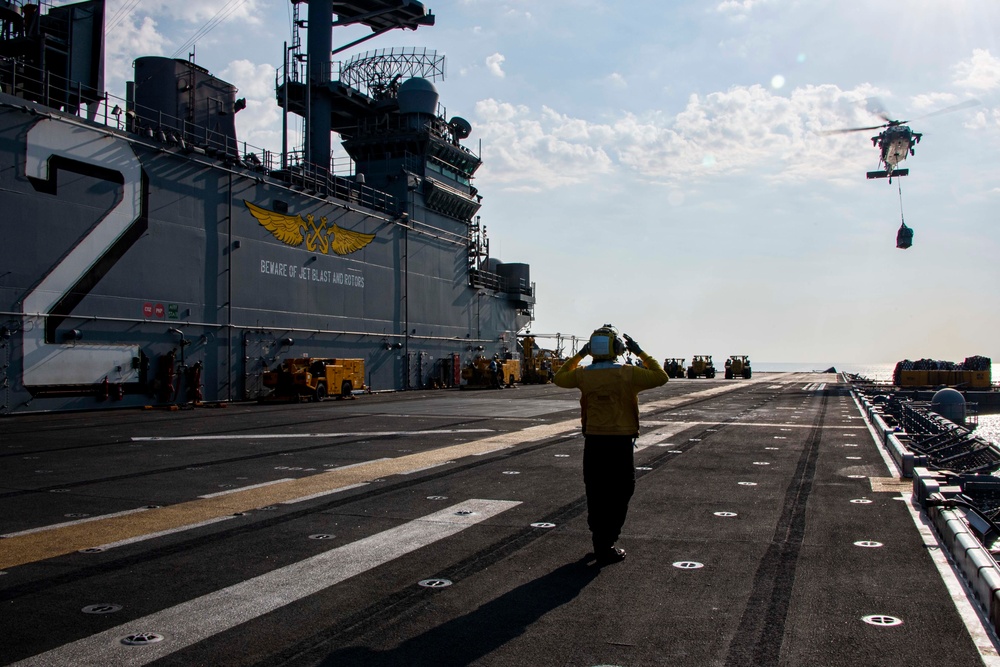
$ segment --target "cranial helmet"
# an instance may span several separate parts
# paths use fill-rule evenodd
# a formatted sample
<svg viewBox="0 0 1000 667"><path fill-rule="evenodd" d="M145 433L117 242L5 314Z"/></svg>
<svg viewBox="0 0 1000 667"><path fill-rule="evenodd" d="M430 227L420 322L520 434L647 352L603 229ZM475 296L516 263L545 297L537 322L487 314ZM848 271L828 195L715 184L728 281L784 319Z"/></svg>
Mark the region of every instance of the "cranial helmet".
<svg viewBox="0 0 1000 667"><path fill-rule="evenodd" d="M618 336L617 330L611 324L605 324L604 326L594 331L591 336L589 341L591 357L595 360L613 360L624 353L626 348L624 343Z"/></svg>

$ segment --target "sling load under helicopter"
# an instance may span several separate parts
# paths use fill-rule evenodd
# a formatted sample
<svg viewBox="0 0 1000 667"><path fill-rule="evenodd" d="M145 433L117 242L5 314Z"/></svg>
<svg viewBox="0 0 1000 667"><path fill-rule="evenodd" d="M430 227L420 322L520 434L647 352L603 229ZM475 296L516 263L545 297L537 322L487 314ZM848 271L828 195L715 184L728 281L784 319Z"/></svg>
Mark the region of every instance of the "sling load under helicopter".
<svg viewBox="0 0 1000 667"><path fill-rule="evenodd" d="M903 121L891 119L884 110L878 109L873 112L887 122L880 125L827 131L822 134L837 134L882 129L880 133L871 138L873 145L880 149L879 169L865 173L868 179L887 178L891 185L893 176L901 177L909 174L909 169L901 169L897 166L908 157L915 154L914 146L922 139L922 133L913 132L907 124L909 120ZM897 179L900 203L901 224L896 237L896 248L906 249L912 246L914 230L907 226L903 217L901 186ZM920 116L917 120L956 111L978 105L978 100L969 100Z"/></svg>

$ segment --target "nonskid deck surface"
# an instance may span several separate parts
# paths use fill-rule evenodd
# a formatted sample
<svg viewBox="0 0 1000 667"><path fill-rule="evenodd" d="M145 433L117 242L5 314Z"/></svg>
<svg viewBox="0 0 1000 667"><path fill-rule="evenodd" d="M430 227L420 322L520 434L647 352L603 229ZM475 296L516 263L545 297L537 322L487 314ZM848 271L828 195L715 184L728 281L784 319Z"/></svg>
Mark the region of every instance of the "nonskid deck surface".
<svg viewBox="0 0 1000 667"><path fill-rule="evenodd" d="M599 569L587 556L590 544L581 472L582 450L575 393L549 385L476 392L413 392L301 405L237 405L224 409L63 414L0 420L0 534L0 593L4 607L0 665L414 665L996 665L991 635L978 628L972 607L951 600L962 586L940 572L941 552L915 522L907 485L894 480L846 387L833 375L757 375L752 381L678 380L642 395L643 429L636 454L637 488L620 544L629 552L626 561Z"/></svg>

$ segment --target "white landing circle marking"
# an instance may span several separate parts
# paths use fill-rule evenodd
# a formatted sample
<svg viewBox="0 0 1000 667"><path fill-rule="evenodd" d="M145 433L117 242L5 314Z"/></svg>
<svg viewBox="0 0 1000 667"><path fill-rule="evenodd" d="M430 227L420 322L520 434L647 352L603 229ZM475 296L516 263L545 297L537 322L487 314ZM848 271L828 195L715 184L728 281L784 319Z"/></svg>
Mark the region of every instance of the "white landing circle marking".
<svg viewBox="0 0 1000 667"><path fill-rule="evenodd" d="M719 512L713 512L714 516L727 518L736 517L737 513L725 511L721 511Z"/></svg>
<svg viewBox="0 0 1000 667"><path fill-rule="evenodd" d="M160 642L164 640L164 636L158 633L146 632L132 634L120 639L121 643L130 646L144 646Z"/></svg>
<svg viewBox="0 0 1000 667"><path fill-rule="evenodd" d="M878 548L884 546L881 542L866 540L858 541L852 543L856 546L867 548Z"/></svg>
<svg viewBox="0 0 1000 667"><path fill-rule="evenodd" d="M868 624L883 627L891 627L903 624L902 620L895 617L884 615L871 615L867 616L863 616L861 620Z"/></svg>
<svg viewBox="0 0 1000 667"><path fill-rule="evenodd" d="M531 527L538 528L550 529L555 527L555 523L545 522L538 522L530 524Z"/></svg>
<svg viewBox="0 0 1000 667"><path fill-rule="evenodd" d="M82 612L88 614L107 614L119 611L123 608L121 605L110 603L100 603L89 605L81 609Z"/></svg>
<svg viewBox="0 0 1000 667"><path fill-rule="evenodd" d="M871 504L873 501L869 499L863 498L859 498L861 499L854 499L850 500L850 503L855 504Z"/></svg>
<svg viewBox="0 0 1000 667"><path fill-rule="evenodd" d="M452 585L452 581L446 579L440 578L436 578L430 579L421 580L418 584L423 587L432 588L441 588L446 587Z"/></svg>
<svg viewBox="0 0 1000 667"><path fill-rule="evenodd" d="M705 566L701 563L692 561L679 561L672 563L673 567L680 569L699 569Z"/></svg>
<svg viewBox="0 0 1000 667"><path fill-rule="evenodd" d="M758 484L755 482L741 481L737 484L744 486L755 486Z"/></svg>

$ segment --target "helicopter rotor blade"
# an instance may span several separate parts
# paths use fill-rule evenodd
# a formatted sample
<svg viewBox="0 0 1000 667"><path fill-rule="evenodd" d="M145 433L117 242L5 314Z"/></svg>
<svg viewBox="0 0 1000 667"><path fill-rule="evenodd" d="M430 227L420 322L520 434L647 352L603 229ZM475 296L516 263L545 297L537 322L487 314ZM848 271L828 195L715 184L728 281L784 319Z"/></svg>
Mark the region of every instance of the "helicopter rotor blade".
<svg viewBox="0 0 1000 667"><path fill-rule="evenodd" d="M871 97L866 99L865 104L866 111L883 119L887 123L891 124L895 122L889 115L885 105L879 97Z"/></svg>
<svg viewBox="0 0 1000 667"><path fill-rule="evenodd" d="M850 128L822 131L820 134L828 135L849 133L853 132L874 130L886 127L888 125L879 125L875 126Z"/></svg>
<svg viewBox="0 0 1000 667"><path fill-rule="evenodd" d="M946 114L980 105L980 101L975 99L972 99L925 114L914 119L914 120L918 120L935 116ZM904 123L911 121L902 121Z"/></svg>

